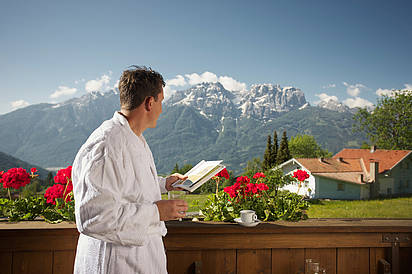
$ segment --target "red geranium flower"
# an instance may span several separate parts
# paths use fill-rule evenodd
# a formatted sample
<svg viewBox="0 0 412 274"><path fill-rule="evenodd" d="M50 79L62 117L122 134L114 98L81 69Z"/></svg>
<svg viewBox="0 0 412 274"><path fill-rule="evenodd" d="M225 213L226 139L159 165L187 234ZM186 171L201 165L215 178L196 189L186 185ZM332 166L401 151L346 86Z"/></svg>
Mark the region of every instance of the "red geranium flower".
<svg viewBox="0 0 412 274"><path fill-rule="evenodd" d="M11 168L6 172L1 174L2 179L1 180L3 184L3 188L8 188L13 187L11 188L17 189L30 183L31 179L29 174L25 169L21 168Z"/></svg>
<svg viewBox="0 0 412 274"><path fill-rule="evenodd" d="M300 170L296 170L293 174L293 177L298 179L301 182L305 181L308 177L309 179L309 175L306 171L302 170L298 169Z"/></svg>
<svg viewBox="0 0 412 274"><path fill-rule="evenodd" d="M56 204L56 199L65 197L65 202L71 201L71 197L68 194L73 190L73 186L71 182L66 186L66 185L59 184L55 184L47 189L45 194L44 195L47 201L47 203L50 203L54 205Z"/></svg>
<svg viewBox="0 0 412 274"><path fill-rule="evenodd" d="M32 174L37 172L37 168L31 168L31 172Z"/></svg>
<svg viewBox="0 0 412 274"><path fill-rule="evenodd" d="M235 198L236 196L236 190L233 186L229 186L224 188L224 192L226 192L231 198Z"/></svg>
<svg viewBox="0 0 412 274"><path fill-rule="evenodd" d="M246 176L241 176L237 178L236 182L243 184L246 184L250 182L250 179Z"/></svg>
<svg viewBox="0 0 412 274"><path fill-rule="evenodd" d="M261 178L265 178L266 177L264 173L256 172L258 173L254 173L256 174L252 177L255 179Z"/></svg>
<svg viewBox="0 0 412 274"><path fill-rule="evenodd" d="M228 179L230 178L229 175L228 170L227 172L226 168L225 168L222 170L217 174L214 176L221 177L225 177L223 178Z"/></svg>
<svg viewBox="0 0 412 274"><path fill-rule="evenodd" d="M54 178L55 183L62 184L64 185L68 183L67 182L71 181L71 176L72 166L69 166L65 169L61 169L59 170Z"/></svg>
<svg viewBox="0 0 412 274"><path fill-rule="evenodd" d="M68 166L67 168L59 170L54 178L55 184L47 189L45 195L44 193L44 197L47 199L47 203L50 203L54 205L56 204L56 199L60 198L64 198L66 202L71 201L71 197L68 194L72 192L73 188L73 185L71 180L71 176L72 166Z"/></svg>
<svg viewBox="0 0 412 274"><path fill-rule="evenodd" d="M257 184L257 188L261 191L265 191L269 189L269 187L264 183L259 183L261 184Z"/></svg>
<svg viewBox="0 0 412 274"><path fill-rule="evenodd" d="M241 184L240 182L236 182L233 186L234 189L237 190L240 188Z"/></svg>
<svg viewBox="0 0 412 274"><path fill-rule="evenodd" d="M64 185L60 184L55 184L47 189L45 195L43 196L47 199L47 203L50 203L54 205L56 204L56 199L66 197L66 202L71 200L70 196L68 195L67 194L69 189L68 187L65 192L65 188L66 188Z"/></svg>
<svg viewBox="0 0 412 274"><path fill-rule="evenodd" d="M250 192L254 194L256 194L258 192L258 188L257 188L256 184L250 183L248 183L245 190L246 193L250 193Z"/></svg>

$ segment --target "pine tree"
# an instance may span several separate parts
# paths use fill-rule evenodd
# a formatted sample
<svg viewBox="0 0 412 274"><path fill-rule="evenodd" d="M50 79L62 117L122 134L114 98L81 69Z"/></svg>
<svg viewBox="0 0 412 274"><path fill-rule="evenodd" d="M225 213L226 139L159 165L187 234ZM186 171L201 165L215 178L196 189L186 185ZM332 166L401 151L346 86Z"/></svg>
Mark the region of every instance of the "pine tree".
<svg viewBox="0 0 412 274"><path fill-rule="evenodd" d="M54 177L52 172L49 172L47 176L45 185L46 187L53 186L54 184Z"/></svg>
<svg viewBox="0 0 412 274"><path fill-rule="evenodd" d="M273 142L271 153L271 167L275 167L276 166L276 162L278 150L278 142L277 133L275 129L274 133Z"/></svg>
<svg viewBox="0 0 412 274"><path fill-rule="evenodd" d="M277 156L277 160L276 162L278 165L284 162L292 158L291 157L290 152L288 146L288 140L286 135L286 131L284 131L282 137L279 148Z"/></svg>
<svg viewBox="0 0 412 274"><path fill-rule="evenodd" d="M171 174L178 173L179 173L179 168L178 163L176 163L174 168L171 172Z"/></svg>
<svg viewBox="0 0 412 274"><path fill-rule="evenodd" d="M263 159L262 168L264 170L269 170L271 167L271 160L272 150L271 137L272 136L268 135L267 140L267 146L264 155Z"/></svg>

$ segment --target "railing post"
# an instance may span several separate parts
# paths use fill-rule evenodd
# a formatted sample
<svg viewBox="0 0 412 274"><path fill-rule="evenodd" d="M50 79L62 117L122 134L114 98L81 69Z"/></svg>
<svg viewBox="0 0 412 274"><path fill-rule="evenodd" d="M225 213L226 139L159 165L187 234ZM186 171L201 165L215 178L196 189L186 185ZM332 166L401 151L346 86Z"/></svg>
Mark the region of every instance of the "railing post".
<svg viewBox="0 0 412 274"><path fill-rule="evenodd" d="M392 244L391 249L391 258L392 274L399 274L399 249L400 243L406 243L410 241L410 238L408 234L400 233L388 233L383 235L383 237L382 242L386 243L390 243Z"/></svg>

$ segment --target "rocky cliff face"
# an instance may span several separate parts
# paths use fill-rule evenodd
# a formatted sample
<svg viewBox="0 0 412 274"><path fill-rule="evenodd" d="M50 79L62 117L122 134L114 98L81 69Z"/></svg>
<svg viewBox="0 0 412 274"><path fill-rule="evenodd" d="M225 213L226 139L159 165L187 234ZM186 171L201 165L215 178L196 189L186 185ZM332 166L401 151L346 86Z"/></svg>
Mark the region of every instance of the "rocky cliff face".
<svg viewBox="0 0 412 274"><path fill-rule="evenodd" d="M185 105L193 107L198 110L207 117L212 118L212 117L220 119L222 117L230 118L249 117L266 120L276 117L280 113L298 109L307 104L304 94L301 90L291 87L282 88L278 85L264 84L253 85L250 90L241 92L231 92L227 90L219 83L201 83L187 90L177 92L165 103L171 105Z"/></svg>

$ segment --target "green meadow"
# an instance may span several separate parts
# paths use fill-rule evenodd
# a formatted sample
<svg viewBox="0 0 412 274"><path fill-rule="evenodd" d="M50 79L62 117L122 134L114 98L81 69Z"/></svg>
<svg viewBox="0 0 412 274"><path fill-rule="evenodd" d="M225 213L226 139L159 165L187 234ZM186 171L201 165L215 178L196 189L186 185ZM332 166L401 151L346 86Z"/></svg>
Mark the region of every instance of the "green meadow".
<svg viewBox="0 0 412 274"><path fill-rule="evenodd" d="M404 197L402 198L394 198L371 200L358 200L354 201L338 200L317 200L311 201L309 210L307 212L309 218L412 218L412 197ZM198 211L205 202L209 194L205 194L197 195L195 194L185 195L185 199L189 202L189 212ZM193 201L199 200L199 205L193 205ZM167 195L163 195L163 199L167 199Z"/></svg>

